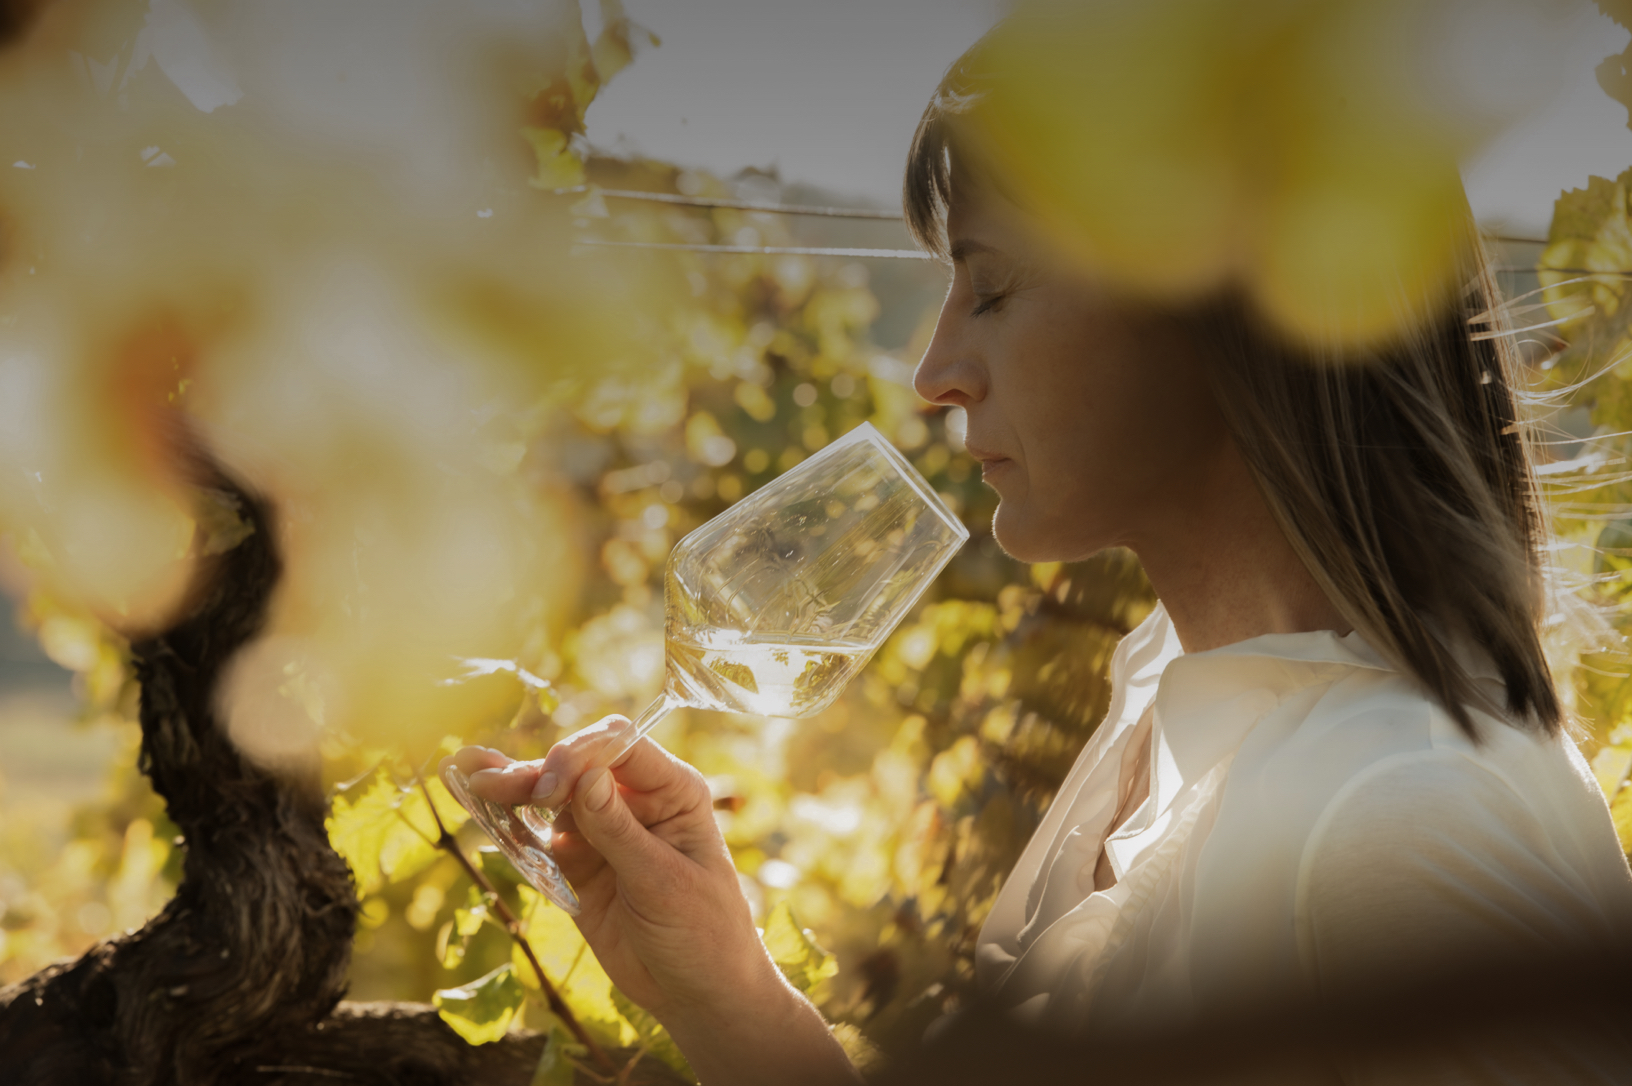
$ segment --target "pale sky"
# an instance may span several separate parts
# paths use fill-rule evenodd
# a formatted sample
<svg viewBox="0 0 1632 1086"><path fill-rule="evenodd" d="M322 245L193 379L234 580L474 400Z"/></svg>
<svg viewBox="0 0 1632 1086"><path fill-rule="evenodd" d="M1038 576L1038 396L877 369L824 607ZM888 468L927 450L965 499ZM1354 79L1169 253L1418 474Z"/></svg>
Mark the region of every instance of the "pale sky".
<svg viewBox="0 0 1632 1086"><path fill-rule="evenodd" d="M601 148L627 150L728 175L745 166L778 166L785 182L806 182L885 205L897 205L904 154L919 113L946 66L997 19L1003 0L625 0L630 15L662 36L662 47L645 52L604 91L588 112L589 138ZM1585 0L1562 0L1566 42L1560 93L1490 147L1465 170L1471 199L1481 220L1534 236L1544 231L1560 189L1583 186L1589 173L1612 177L1632 165L1632 137L1625 110L1598 88L1592 70L1601 59L1624 48L1629 36Z"/></svg>

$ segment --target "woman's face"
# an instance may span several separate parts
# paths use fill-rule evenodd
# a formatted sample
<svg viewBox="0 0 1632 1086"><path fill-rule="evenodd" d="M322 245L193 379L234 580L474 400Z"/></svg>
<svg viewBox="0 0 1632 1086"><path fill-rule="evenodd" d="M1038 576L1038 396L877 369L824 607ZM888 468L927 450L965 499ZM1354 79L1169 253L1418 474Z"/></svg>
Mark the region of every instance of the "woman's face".
<svg viewBox="0 0 1632 1086"><path fill-rule="evenodd" d="M1001 497L992 527L1005 552L1023 561L1076 560L1115 544L1132 547L1185 530L1184 509L1231 443L1202 368L1201 352L1179 332L1116 297L1053 255L1030 221L1004 199L977 191L956 198L947 222L954 275L930 345L917 369L914 386L927 401L967 409L967 448L982 464L983 478Z"/></svg>

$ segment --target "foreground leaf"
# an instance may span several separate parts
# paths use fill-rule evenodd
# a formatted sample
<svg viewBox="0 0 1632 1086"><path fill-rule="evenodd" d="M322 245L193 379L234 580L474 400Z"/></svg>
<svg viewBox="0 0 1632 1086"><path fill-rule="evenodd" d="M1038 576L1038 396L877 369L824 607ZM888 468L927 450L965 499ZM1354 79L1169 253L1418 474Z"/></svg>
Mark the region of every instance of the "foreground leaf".
<svg viewBox="0 0 1632 1086"><path fill-rule="evenodd" d="M773 908L764 928L763 941L773 960L792 984L803 993L808 993L820 982L836 974L838 970L836 958L815 942L809 931L799 927L787 902L781 902Z"/></svg>
<svg viewBox="0 0 1632 1086"><path fill-rule="evenodd" d="M400 825L396 810L402 796L383 768L354 802L341 795L334 798L326 825L332 847L346 860L352 871L360 898L376 892L384 883L380 859L386 838Z"/></svg>
<svg viewBox="0 0 1632 1086"><path fill-rule="evenodd" d="M576 1043L560 1023L552 1018L546 1044L528 1086L573 1086L575 1079L574 1059L582 1058L587 1051Z"/></svg>
<svg viewBox="0 0 1632 1086"><path fill-rule="evenodd" d="M696 1082L697 1078L682 1052L664 1027L651 1015L614 987L612 991L612 997L618 1010L636 1033L639 1045L651 1056L661 1061L689 1081Z"/></svg>
<svg viewBox="0 0 1632 1086"><path fill-rule="evenodd" d="M435 991L432 1001L441 1018L460 1036L473 1045L485 1044L503 1037L525 998L525 991L514 975L511 965L507 963L488 974L461 987Z"/></svg>
<svg viewBox="0 0 1632 1086"><path fill-rule="evenodd" d="M523 933L549 978L577 1017L592 1033L612 1044L625 1045L634 1043L636 1031L626 1020L614 998L614 986L569 916L528 886L517 887L523 906ZM513 948L511 964L517 975L530 990L539 987L531 968L519 946Z"/></svg>

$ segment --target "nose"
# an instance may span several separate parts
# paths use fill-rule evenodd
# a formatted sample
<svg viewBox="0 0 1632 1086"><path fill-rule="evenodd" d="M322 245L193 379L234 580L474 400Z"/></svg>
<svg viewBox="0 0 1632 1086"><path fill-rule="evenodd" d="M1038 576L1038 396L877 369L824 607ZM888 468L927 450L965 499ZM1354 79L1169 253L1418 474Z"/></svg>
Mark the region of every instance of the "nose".
<svg viewBox="0 0 1632 1086"><path fill-rule="evenodd" d="M984 398L987 390L986 376L975 346L954 306L953 296L951 292L943 306L930 342L914 373L914 389L924 400L938 405L966 407Z"/></svg>

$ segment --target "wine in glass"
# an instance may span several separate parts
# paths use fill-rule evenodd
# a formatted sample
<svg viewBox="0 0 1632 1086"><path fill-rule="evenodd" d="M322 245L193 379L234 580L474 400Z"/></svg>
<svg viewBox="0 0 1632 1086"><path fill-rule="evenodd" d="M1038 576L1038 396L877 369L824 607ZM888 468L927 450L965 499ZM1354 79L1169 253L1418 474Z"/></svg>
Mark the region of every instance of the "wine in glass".
<svg viewBox="0 0 1632 1086"><path fill-rule="evenodd" d="M601 764L612 764L671 710L679 706L780 717L807 717L821 712L838 697L969 536L967 531L908 461L869 424L863 424L687 535L672 551L665 570L666 670L662 693L627 728L613 736L599 754ZM471 794L465 776L451 763L442 773L446 785L530 883L567 912L577 915L579 900L549 853L554 810L494 804Z"/></svg>

